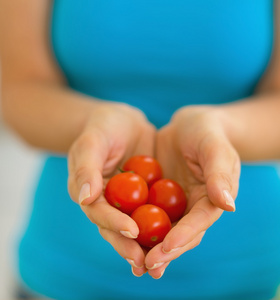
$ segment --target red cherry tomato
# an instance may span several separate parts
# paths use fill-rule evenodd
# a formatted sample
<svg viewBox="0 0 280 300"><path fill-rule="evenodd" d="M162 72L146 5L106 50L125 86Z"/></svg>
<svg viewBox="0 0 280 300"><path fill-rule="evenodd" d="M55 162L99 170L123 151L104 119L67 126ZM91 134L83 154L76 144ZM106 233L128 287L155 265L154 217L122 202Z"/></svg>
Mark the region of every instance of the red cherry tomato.
<svg viewBox="0 0 280 300"><path fill-rule="evenodd" d="M130 215L137 207L146 203L148 199L148 187L146 182L139 175L129 172L126 172L115 175L108 181L104 192L104 195L107 201L113 206L117 208L121 211L125 213Z"/></svg>
<svg viewBox="0 0 280 300"><path fill-rule="evenodd" d="M124 171L132 171L137 174L144 178L144 179L147 183L150 187L153 183L162 178L162 169L158 161L152 157L145 155L137 155L139 156L134 156L127 160L124 165L123 168Z"/></svg>
<svg viewBox="0 0 280 300"><path fill-rule="evenodd" d="M179 220L183 215L185 211L187 203L187 199L184 191L180 185L176 182L170 179L161 179L153 184L149 191L149 198L148 203L161 207L168 215L172 223Z"/></svg>
<svg viewBox="0 0 280 300"><path fill-rule="evenodd" d="M148 204L140 206L131 214L131 218L136 222L139 228L139 234L136 240L141 246L151 248L153 247L162 241L171 228L171 222L168 216L164 210L154 205Z"/></svg>

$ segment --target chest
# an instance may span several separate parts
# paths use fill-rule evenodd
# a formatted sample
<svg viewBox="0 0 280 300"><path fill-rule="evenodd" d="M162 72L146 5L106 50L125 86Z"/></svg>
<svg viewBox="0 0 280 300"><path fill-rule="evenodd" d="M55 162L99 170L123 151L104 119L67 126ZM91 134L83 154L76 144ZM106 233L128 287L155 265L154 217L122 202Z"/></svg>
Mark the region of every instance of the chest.
<svg viewBox="0 0 280 300"><path fill-rule="evenodd" d="M54 4L52 24L52 39L55 55L71 86L86 93L105 99L131 101L138 104L144 99L151 101L160 99L163 105L170 105L170 96L175 100L177 106L187 103L223 102L234 100L250 93L266 66L270 56L273 37L273 15L272 0L160 0L89 0L85 1L67 0L56 0Z"/></svg>

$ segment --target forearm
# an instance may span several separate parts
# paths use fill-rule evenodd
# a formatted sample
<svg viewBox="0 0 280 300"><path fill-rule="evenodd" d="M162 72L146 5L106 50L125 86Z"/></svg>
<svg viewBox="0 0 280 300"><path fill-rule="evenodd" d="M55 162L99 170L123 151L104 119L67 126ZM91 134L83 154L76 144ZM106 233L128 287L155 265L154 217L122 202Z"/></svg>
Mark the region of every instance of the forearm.
<svg viewBox="0 0 280 300"><path fill-rule="evenodd" d="M35 147L41 148L48 151L66 153L73 142L80 133L91 110L92 110L101 103L95 99L90 99L67 88L57 84L38 81L3 84L3 97L2 101L4 118L10 127L11 127L28 143Z"/></svg>
<svg viewBox="0 0 280 300"><path fill-rule="evenodd" d="M220 107L221 118L225 128L226 132L235 148L238 152L242 160L248 161L261 160L272 160L280 158L280 92L270 93L256 95L246 99L229 104Z"/></svg>

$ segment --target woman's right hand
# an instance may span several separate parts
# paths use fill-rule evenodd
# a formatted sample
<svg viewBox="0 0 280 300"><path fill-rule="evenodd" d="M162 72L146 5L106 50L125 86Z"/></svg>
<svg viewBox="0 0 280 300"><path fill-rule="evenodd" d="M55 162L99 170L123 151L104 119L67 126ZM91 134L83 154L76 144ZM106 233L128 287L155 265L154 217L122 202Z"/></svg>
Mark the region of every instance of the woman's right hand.
<svg viewBox="0 0 280 300"><path fill-rule="evenodd" d="M125 160L134 155L141 154L154 156L154 142L156 132L154 126L149 123L142 112L127 105L118 103L104 102L98 106L94 106L94 110L88 114L88 118L82 131L71 147L68 154L68 162L69 176L68 185L69 193L72 199L79 204L91 222L97 225L103 238L108 241L121 256L128 260L132 267L132 272L137 276L141 276L146 270L144 266L145 255L142 249L135 240L139 232L137 224L127 215L108 204L103 195L103 190L109 178L116 173L117 168L121 166Z"/></svg>

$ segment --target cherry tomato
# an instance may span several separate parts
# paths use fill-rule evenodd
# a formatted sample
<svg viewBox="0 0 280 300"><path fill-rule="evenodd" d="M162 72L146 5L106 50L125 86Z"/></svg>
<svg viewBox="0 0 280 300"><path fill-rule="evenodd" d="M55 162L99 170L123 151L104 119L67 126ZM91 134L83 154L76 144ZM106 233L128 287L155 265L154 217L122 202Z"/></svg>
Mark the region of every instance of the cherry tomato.
<svg viewBox="0 0 280 300"><path fill-rule="evenodd" d="M124 171L132 171L137 174L144 178L148 185L150 187L153 183L162 178L162 169L159 163L155 158L145 155L137 155L139 156L134 156L127 160L124 165L123 168Z"/></svg>
<svg viewBox="0 0 280 300"><path fill-rule="evenodd" d="M121 211L125 213L130 215L137 207L146 203L148 199L148 188L147 184L142 177L136 174L129 172L125 172L116 175L111 178L108 182L104 191L104 195L107 201L113 206L117 208Z"/></svg>
<svg viewBox="0 0 280 300"><path fill-rule="evenodd" d="M184 191L180 185L176 182L170 179L161 179L153 184L149 191L149 198L148 203L161 207L168 215L172 223L179 220L183 215L185 211L187 203L187 199Z"/></svg>
<svg viewBox="0 0 280 300"><path fill-rule="evenodd" d="M140 206L131 214L131 218L136 222L139 228L139 234L136 240L141 246L151 248L153 247L162 241L171 228L171 222L168 216L164 210L154 205L148 204Z"/></svg>

